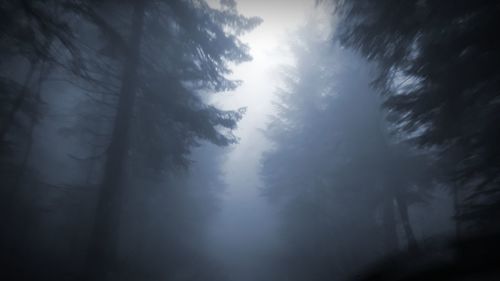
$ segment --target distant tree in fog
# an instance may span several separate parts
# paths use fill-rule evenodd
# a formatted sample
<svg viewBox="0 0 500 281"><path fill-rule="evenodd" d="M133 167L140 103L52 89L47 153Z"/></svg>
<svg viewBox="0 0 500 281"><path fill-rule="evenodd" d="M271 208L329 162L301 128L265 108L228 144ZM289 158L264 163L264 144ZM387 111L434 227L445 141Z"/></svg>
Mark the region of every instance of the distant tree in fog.
<svg viewBox="0 0 500 281"><path fill-rule="evenodd" d="M292 44L296 62L287 73L276 107L277 112L265 133L274 143L274 148L263 156L261 173L265 184L264 193L283 211L284 229L282 235L289 241L287 253L291 263L301 261L301 266L292 268L300 275L293 276L299 280L311 280L313 273L319 279L347 276L357 270L365 263L384 253L391 253L404 244L412 251L418 250L418 243L414 234L408 209L412 204L425 201L433 183L425 155L419 154L391 137L379 96L370 86L377 69L355 53L337 46L332 47L331 42L309 25L296 35ZM398 232L399 228L403 229L403 237Z"/></svg>
<svg viewBox="0 0 500 281"><path fill-rule="evenodd" d="M18 258L19 252L24 247L22 241L26 236L31 214L31 201L35 196L33 192L35 186L40 184L36 168L30 163L32 154L35 128L44 115L45 105L41 97L43 85L54 66L69 61L78 62L78 53L72 41L73 35L64 18L63 13L53 2L23 1L5 1L0 4L0 177L2 182L0 192L0 215L2 219L0 241L1 263L6 264L9 260Z"/></svg>

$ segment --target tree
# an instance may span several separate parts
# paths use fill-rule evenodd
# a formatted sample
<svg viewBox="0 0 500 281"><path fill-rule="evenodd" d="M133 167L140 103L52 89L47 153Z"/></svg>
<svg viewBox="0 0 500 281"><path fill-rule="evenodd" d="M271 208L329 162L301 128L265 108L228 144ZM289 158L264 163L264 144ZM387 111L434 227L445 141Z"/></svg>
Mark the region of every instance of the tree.
<svg viewBox="0 0 500 281"><path fill-rule="evenodd" d="M276 114L265 132L275 146L262 158L262 176L265 184L264 193L282 210L284 223L283 235L289 242L286 258L292 263L301 261L301 265L292 274L293 278L310 280L312 275L320 279L350 275L363 265L384 253L393 253L405 244L411 252L418 250L418 243L412 228L409 212L410 206L425 200L433 185L426 156L410 148L389 133L392 127L384 120L385 114L380 100L370 85L377 69L357 54L339 46L331 46L331 41L309 24L301 31L292 45L296 61L287 73L285 85L276 104Z"/></svg>
<svg viewBox="0 0 500 281"><path fill-rule="evenodd" d="M395 118L395 122L403 132L409 135L412 143L421 148L437 150L442 162L449 165L448 181L454 186L454 193L460 192L465 209L461 212L459 217L483 228L497 228L491 222L498 220L499 213L499 181L500 155L496 141L498 137L498 82L499 41L494 26L498 25L498 9L496 1L403 1L336 1L341 19L340 39L345 45L358 50L367 58L376 62L382 70L378 78L378 85L386 97L385 105Z"/></svg>
<svg viewBox="0 0 500 281"><path fill-rule="evenodd" d="M221 1L221 8L213 8L204 1L88 1L49 1L23 1L0 4L0 11L2 15L0 55L2 70L10 66L10 54L27 59L29 66L25 80L6 76L2 80L2 98L0 127L2 142L18 136L14 129L15 121L22 120L32 101L30 81L44 72L40 66L44 61L56 66L56 73L78 88L69 86L64 90L86 94L81 103L85 113L95 115L76 124L79 128L63 127L59 132L62 137L76 136L83 131L90 136L91 143L98 139L108 147L103 153L81 146L78 151L82 153L89 152L94 165L93 170L103 167L102 171L92 172L88 167L81 173L86 174L86 182L71 186L72 194L97 180L100 184L97 207L87 260L89 278L100 278L116 270L119 226L122 199L132 194L130 189L142 189L144 197L148 199L147 184L136 179L143 177L151 179L174 190L183 185L171 179L173 172L189 166L191 149L207 141L223 147L238 140L232 133L244 110L224 111L208 104L208 93L230 91L240 84L227 78L231 64L250 60L247 46L239 40L239 36L255 27L261 21L256 18L246 18L237 13L235 1ZM10 168L12 159L2 152L1 162ZM80 203L89 206L93 205L89 198L80 195ZM179 191L175 196L185 196L188 191ZM85 215L74 214L83 222ZM73 157L67 162L88 157Z"/></svg>
<svg viewBox="0 0 500 281"><path fill-rule="evenodd" d="M14 256L19 254L19 248L22 243L16 243L25 234L26 218L28 211L29 192L25 190L27 186L39 184L36 180L28 182L24 180L36 178L37 170L29 166L33 143L33 131L43 116L44 105L41 98L43 85L51 70L63 61L72 61L76 64L78 60L78 53L71 41L73 34L58 9L56 2L50 1L43 2L35 1L17 1L0 3L0 93L0 175L3 184L0 193L1 198L2 229L1 243L2 247L2 258L15 260Z"/></svg>
<svg viewBox="0 0 500 281"><path fill-rule="evenodd" d="M102 10L117 5L112 1L104 5L98 6L75 4L70 7L80 13L98 27L107 40L102 49L103 56L113 59L109 50L118 49L121 54L117 59L123 71L118 80L120 90L116 107L117 112L112 123L113 131L106 159L96 215L96 223L92 237L89 259L92 275L102 275L116 260L115 256L121 199L127 176L126 168L128 155L142 162L141 168L148 168L163 173L178 165L187 164L186 159L191 147L201 139L206 139L218 145L233 143L236 139L229 131L234 128L242 113L234 111L222 111L206 104L200 95L201 91L224 91L232 89L239 84L224 77L230 72L228 62L239 63L250 59L245 45L238 40L237 36L249 30L259 23L258 19L241 17L237 12L233 2L225 2L221 10L210 8L204 1L165 1L155 2L139 1L131 2L127 9L132 11L129 39L125 40L122 34L128 31L115 27L116 18L109 21L101 16ZM98 86L106 85L106 81L98 81Z"/></svg>

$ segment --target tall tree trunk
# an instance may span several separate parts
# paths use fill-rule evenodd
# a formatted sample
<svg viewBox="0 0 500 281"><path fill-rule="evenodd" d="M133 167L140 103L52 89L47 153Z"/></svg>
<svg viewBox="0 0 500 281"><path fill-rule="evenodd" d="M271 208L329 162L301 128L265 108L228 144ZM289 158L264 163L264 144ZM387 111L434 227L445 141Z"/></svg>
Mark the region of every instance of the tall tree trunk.
<svg viewBox="0 0 500 281"><path fill-rule="evenodd" d="M383 221L384 229L385 243L386 251L389 253L395 252L399 248L399 244L396 225L394 205L393 197L386 195L383 212Z"/></svg>
<svg viewBox="0 0 500 281"><path fill-rule="evenodd" d="M38 62L30 62L29 70L26 76L21 89L14 101L11 108L6 117L0 125L0 144L5 140L4 137L6 136L14 122L15 117L17 113L30 93L30 84L38 66ZM28 135L28 147L21 159L20 167L17 171L13 178L12 183L8 187L6 191L4 197L9 198L6 203L3 207L3 212L10 212L11 210L10 206L16 203L15 198L20 179L24 171L26 159L30 153L31 139L30 141L31 135ZM31 134L33 128L29 128L28 132Z"/></svg>
<svg viewBox="0 0 500 281"><path fill-rule="evenodd" d="M419 249L418 244L412 229L409 218L408 209L408 205L404 196L400 194L396 194L395 198L397 203L398 208L404 231L405 233L408 245L408 250L411 252L417 252Z"/></svg>
<svg viewBox="0 0 500 281"><path fill-rule="evenodd" d="M29 85L36 70L38 65L38 60L30 63L29 69L24 81L21 89L17 95L14 100L11 108L2 124L0 124L0 141L3 141L6 135L9 131L14 122L14 119L18 111L20 110L29 94Z"/></svg>
<svg viewBox="0 0 500 281"><path fill-rule="evenodd" d="M98 200L93 230L90 239L89 251L87 258L87 278L92 281L103 277L116 266L116 257L119 217L125 171L129 145L129 132L133 111L136 94L139 84L138 69L140 62L140 48L142 36L146 1L133 1L132 26L129 41L129 50L123 66L122 81L117 111L115 118L111 140L104 168L104 172Z"/></svg>
<svg viewBox="0 0 500 281"><path fill-rule="evenodd" d="M455 235L457 240L460 239L461 235L461 227L460 214L461 216L460 207L460 195L459 190L460 192L459 185L456 185L454 189L453 190L454 212L455 212Z"/></svg>
<svg viewBox="0 0 500 281"><path fill-rule="evenodd" d="M27 230L32 220L30 216L31 206L31 200L26 200L32 193L25 187L23 181L28 173L30 159L32 154L33 142L34 142L33 133L35 129L36 122L36 118L38 114L38 107L40 103L41 86L46 76L40 70L36 86L33 90L34 94L33 98L37 101L37 106L36 111L30 117L30 123L28 128L25 148L20 160L19 166L15 175L7 196L9 199L4 210L7 220L6 225L15 235L8 238L8 246L4 253L8 258L15 259L26 257L26 247L29 247L26 238L28 232ZM32 63L30 72L27 76L23 89L24 94L29 92L29 84L37 66ZM43 61L40 65L44 65Z"/></svg>
<svg viewBox="0 0 500 281"><path fill-rule="evenodd" d="M39 71L37 83L33 90L34 96L33 96L37 106L34 113L31 116L30 125L28 133L26 149L21 163L20 170L14 185L16 192L19 192L19 197L16 201L20 202L28 193L28 195L33 193L33 187L28 185L29 186L24 187L23 180L29 171L30 162L33 150L33 146L35 142L34 134L38 119L41 113L42 98L41 97L43 84L50 74L50 63L48 63L43 59L39 64ZM29 253L30 244L28 242L30 232L30 228L35 220L33 210L34 198L23 204L20 204L21 209L19 214L17 215L21 222L21 227L18 233L22 248L21 249L21 256L26 257Z"/></svg>

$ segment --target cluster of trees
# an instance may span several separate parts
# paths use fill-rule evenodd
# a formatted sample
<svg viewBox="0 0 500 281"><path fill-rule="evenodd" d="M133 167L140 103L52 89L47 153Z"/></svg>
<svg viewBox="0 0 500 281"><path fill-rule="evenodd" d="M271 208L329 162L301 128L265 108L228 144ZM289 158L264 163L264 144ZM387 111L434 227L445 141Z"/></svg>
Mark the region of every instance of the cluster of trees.
<svg viewBox="0 0 500 281"><path fill-rule="evenodd" d="M203 232L216 206L218 190L223 186L220 176L220 147L236 142L233 132L244 110L223 111L209 104L210 93L234 90L240 82L227 79L231 65L250 60L247 46L238 38L258 25L260 20L239 15L234 0L222 0L216 9L202 0L45 0L0 1L0 280L131 280L161 278L171 280L224 279L223 273L205 257ZM496 34L499 22L497 1L355 0L329 0L335 6L335 24L331 31L319 30L313 21L299 32L291 45L296 60L286 73L273 120L265 131L275 146L262 157L262 174L265 195L280 209L285 247L279 260L286 268L275 277L290 280L342 279L360 271L362 266L387 254L402 252L414 254L427 250L423 240L437 232L454 232L449 217L455 220L454 234L460 237L475 231L498 231L500 212L499 86L500 40Z"/></svg>
<svg viewBox="0 0 500 281"><path fill-rule="evenodd" d="M221 185L217 169L217 148L203 150L190 157L193 148L205 141L224 146L237 141L232 131L243 114L242 110L224 111L208 104L208 93L233 90L240 83L227 78L230 63L239 63L250 60L247 46L240 41L239 36L259 25L260 19L245 17L237 13L235 1L221 1L219 8L212 8L204 0L148 1L88 1L68 0L24 1L5 1L0 4L0 88L1 92L0 117L0 169L2 184L0 199L2 209L1 254L2 274L14 279L35 277L49 280L79 278L94 280L127 274L171 276L194 274L203 267L199 233L214 202L216 188ZM194 158L201 163L196 169L188 169ZM187 175L195 173L196 180Z"/></svg>
<svg viewBox="0 0 500 281"><path fill-rule="evenodd" d="M265 183L264 194L282 210L282 234L287 242L283 258L288 261L285 271L288 279L299 280L341 279L359 273L365 265L387 255L402 252L417 254L429 249L427 238L441 232L453 238L462 238L477 232L497 232L500 206L498 135L499 102L498 40L493 27L498 25L498 4L493 1L333 1L335 9L333 31L314 31L317 24L313 23L299 31L291 47L297 61L285 74L285 86L280 90L275 115L266 132L275 145L262 159L262 176Z"/></svg>
<svg viewBox="0 0 500 281"><path fill-rule="evenodd" d="M409 215L409 207L432 204L431 196L438 187L439 177L428 160L428 156L391 137L391 126L385 119L386 113L381 107L382 101L370 84L378 69L353 51L332 44L330 38L326 38L311 24L298 33L292 47L297 62L286 73L285 86L281 89L276 107L276 113L266 132L275 145L262 159L262 176L265 183L264 194L282 210L283 232L287 242L284 258L296 265L285 269L293 280L323 280L327 278L345 278L360 270L363 265L384 255L406 248L412 251L419 251L419 246ZM422 238L432 234L427 228L435 227L439 220L434 220L419 228L423 233ZM436 211L445 222L447 210L445 206ZM440 230L446 230L446 224Z"/></svg>

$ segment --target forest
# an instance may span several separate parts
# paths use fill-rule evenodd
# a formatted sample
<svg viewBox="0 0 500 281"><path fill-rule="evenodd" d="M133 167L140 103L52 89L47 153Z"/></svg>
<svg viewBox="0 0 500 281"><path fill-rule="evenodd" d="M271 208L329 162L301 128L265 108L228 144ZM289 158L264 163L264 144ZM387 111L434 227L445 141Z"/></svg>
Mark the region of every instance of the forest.
<svg viewBox="0 0 500 281"><path fill-rule="evenodd" d="M500 144L500 37L500 3L492 0L405 0L100 0L0 0L0 280L83 281L313 281L500 280Z"/></svg>

